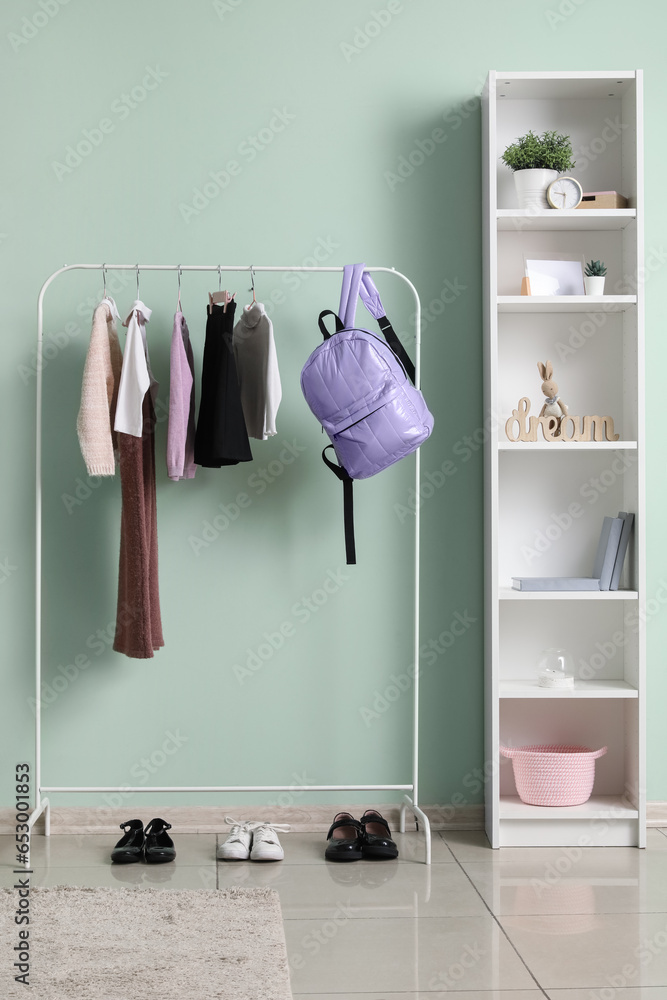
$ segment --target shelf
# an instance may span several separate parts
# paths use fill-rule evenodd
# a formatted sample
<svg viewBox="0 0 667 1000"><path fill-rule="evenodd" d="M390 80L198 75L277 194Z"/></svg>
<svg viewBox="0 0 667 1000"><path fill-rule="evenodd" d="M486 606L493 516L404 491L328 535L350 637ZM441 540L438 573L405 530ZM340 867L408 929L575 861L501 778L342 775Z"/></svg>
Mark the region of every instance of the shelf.
<svg viewBox="0 0 667 1000"><path fill-rule="evenodd" d="M611 210L593 209L579 209L561 210L547 209L539 211L524 209L498 209L497 214L497 223L498 231L532 232L539 231L562 231L579 230L584 231L621 230L636 221L636 208Z"/></svg>
<svg viewBox="0 0 667 1000"><path fill-rule="evenodd" d="M518 591L510 587L500 587L498 594L500 600L600 600L604 601L615 600L638 600L638 591L621 589L614 591L539 591L535 592Z"/></svg>
<svg viewBox="0 0 667 1000"><path fill-rule="evenodd" d="M572 313L605 312L622 312L636 305L638 297L629 295L581 296L515 296L497 296L497 308L499 313L549 313L553 312Z"/></svg>
<svg viewBox="0 0 667 1000"><path fill-rule="evenodd" d="M541 100L545 101L562 100L604 100L612 96L621 97L627 89L633 85L636 75L634 71L513 71L507 72L497 71L496 76L497 97L503 100Z"/></svg>
<svg viewBox="0 0 667 1000"><path fill-rule="evenodd" d="M567 698L571 699L588 698L638 698L638 690L623 680L607 680L591 681L575 680L574 690L552 689L540 687L536 681L522 680L501 680L499 684L499 698Z"/></svg>
<svg viewBox="0 0 667 1000"><path fill-rule="evenodd" d="M622 796L593 796L584 804L577 806L556 807L527 805L520 800L518 796L500 796L500 819L525 819L548 820L563 819L574 820L581 819L585 820L598 818L627 820L638 818L638 811L627 806Z"/></svg>
<svg viewBox="0 0 667 1000"><path fill-rule="evenodd" d="M578 441L558 442L539 441L535 442L511 441L498 441L498 447L499 451L552 451L556 450L562 453L571 448L578 451L585 450L637 450L637 441L624 441L620 440L616 442L584 442Z"/></svg>

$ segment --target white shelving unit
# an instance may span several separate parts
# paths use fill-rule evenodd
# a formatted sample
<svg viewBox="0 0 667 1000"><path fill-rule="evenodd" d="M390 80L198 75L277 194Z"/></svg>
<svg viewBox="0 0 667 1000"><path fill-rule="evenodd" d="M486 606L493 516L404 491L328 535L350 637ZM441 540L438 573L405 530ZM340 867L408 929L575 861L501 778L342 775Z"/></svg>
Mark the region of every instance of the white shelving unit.
<svg viewBox="0 0 667 1000"><path fill-rule="evenodd" d="M486 759L495 765L486 791L486 827L491 846L627 845L645 847L645 700L644 365L642 71L501 73L490 71L483 94L485 413L491 428L485 454L486 701ZM555 130L571 135L577 166L571 171L586 191L617 190L630 200L626 210L519 210L512 175L499 158L508 144L529 130ZM584 806L551 808L526 805L517 796L511 762L498 755L500 744L563 743L608 747L608 754L597 761L593 796ZM551 359L559 392L572 414L611 414L619 442L509 442L504 424L523 395L531 399L531 415L538 415L543 402L537 362ZM511 590L512 575L590 575L603 517L630 510L637 516L620 589L614 592L524 593ZM524 253L569 252L607 262L605 296L520 297ZM573 651L578 677L573 692L538 688L534 672L540 651L554 645Z"/></svg>

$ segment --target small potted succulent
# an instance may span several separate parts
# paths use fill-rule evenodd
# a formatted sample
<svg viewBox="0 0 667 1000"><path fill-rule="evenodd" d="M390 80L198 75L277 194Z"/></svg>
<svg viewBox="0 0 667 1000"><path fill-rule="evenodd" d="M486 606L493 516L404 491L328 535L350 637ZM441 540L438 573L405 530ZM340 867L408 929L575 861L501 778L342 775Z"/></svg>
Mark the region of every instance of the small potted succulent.
<svg viewBox="0 0 667 1000"><path fill-rule="evenodd" d="M527 134L517 139L507 147L501 158L513 172L520 207L526 209L549 209L546 190L549 185L559 174L571 169L576 165L572 157L572 144L569 136L552 131L546 131L539 136L530 130Z"/></svg>
<svg viewBox="0 0 667 1000"><path fill-rule="evenodd" d="M585 295L600 296L604 294L605 277L607 273L607 269L605 263L599 260L592 260L585 265L584 276Z"/></svg>

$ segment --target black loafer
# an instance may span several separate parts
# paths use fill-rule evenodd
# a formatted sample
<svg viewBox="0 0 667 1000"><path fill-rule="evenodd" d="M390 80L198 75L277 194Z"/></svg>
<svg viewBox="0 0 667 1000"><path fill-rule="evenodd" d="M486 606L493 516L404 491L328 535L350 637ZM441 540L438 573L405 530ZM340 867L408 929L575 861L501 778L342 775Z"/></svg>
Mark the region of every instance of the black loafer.
<svg viewBox="0 0 667 1000"><path fill-rule="evenodd" d="M121 824L120 828L124 830L125 834L114 848L111 854L112 863L125 864L143 861L145 840L143 824L141 820L135 819Z"/></svg>
<svg viewBox="0 0 667 1000"><path fill-rule="evenodd" d="M398 849L395 843L391 838L390 829L385 819L376 810L368 809L361 818L360 823L363 832L362 855L364 859L394 859L398 857Z"/></svg>
<svg viewBox="0 0 667 1000"><path fill-rule="evenodd" d="M159 818L153 818L146 828L145 833L146 838L144 852L146 863L167 863L173 861L176 855L174 844L167 832L172 826Z"/></svg>
<svg viewBox="0 0 667 1000"><path fill-rule="evenodd" d="M336 815L327 835L327 846L325 852L325 858L330 861L343 862L350 862L362 859L362 840L363 836L360 824L348 812L341 812Z"/></svg>

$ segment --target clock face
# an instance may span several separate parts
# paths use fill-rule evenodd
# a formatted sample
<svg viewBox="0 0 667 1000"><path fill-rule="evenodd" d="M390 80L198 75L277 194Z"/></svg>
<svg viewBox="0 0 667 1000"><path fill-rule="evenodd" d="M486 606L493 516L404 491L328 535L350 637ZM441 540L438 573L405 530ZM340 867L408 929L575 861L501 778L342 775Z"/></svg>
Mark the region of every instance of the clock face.
<svg viewBox="0 0 667 1000"><path fill-rule="evenodd" d="M547 199L552 208L559 209L573 209L577 207L581 201L583 193L582 188L578 181L574 177L564 176L558 178L551 183L547 189Z"/></svg>

